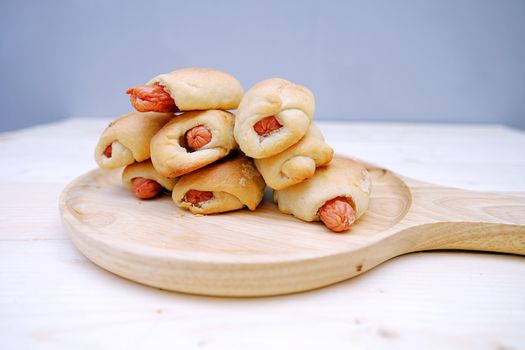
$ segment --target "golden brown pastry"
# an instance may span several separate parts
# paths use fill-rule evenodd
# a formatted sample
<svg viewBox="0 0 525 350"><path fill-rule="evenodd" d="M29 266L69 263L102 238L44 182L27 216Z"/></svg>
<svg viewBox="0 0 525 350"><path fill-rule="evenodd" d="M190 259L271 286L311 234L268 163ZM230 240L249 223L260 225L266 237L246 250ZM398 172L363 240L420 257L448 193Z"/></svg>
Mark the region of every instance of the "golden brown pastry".
<svg viewBox="0 0 525 350"><path fill-rule="evenodd" d="M265 185L264 181L256 169L251 159L244 156L236 156L213 164L181 177L173 188L172 197L174 201L179 207L187 209L196 214L212 214L240 209L245 206L254 211L263 198Z"/></svg>
<svg viewBox="0 0 525 350"><path fill-rule="evenodd" d="M158 196L163 190L171 192L177 180L178 179L169 179L162 176L155 170L150 160L134 163L126 166L122 174L122 181L125 186L131 189L135 196L140 199L149 199Z"/></svg>
<svg viewBox="0 0 525 350"><path fill-rule="evenodd" d="M238 146L233 136L234 115L228 112L219 110L208 110L187 112L173 119L160 130L153 138L151 142L151 160L156 170L163 176L170 178L177 177L203 167L226 156Z"/></svg>
<svg viewBox="0 0 525 350"><path fill-rule="evenodd" d="M236 109L240 102L243 92L242 86L238 80L229 74L213 68L185 68L159 75L151 80L147 84L132 88L127 91L130 96L130 100L135 109L139 111L175 112L180 111L198 110L219 109L223 110Z"/></svg>
<svg viewBox="0 0 525 350"><path fill-rule="evenodd" d="M95 159L97 163L101 168L110 169L121 167L137 161L139 162L150 158L150 141L154 134L164 126L174 115L170 113L161 113L151 112L145 113L134 112L123 115L111 123L103 132L95 149Z"/></svg>
<svg viewBox="0 0 525 350"><path fill-rule="evenodd" d="M370 176L364 165L354 160L335 157L327 166L318 168L313 177L305 181L279 191L274 191L274 200L278 205L280 211L287 214L291 214L305 221L321 221L330 229L336 232L347 231L356 219L362 216L368 207L370 192Z"/></svg>
<svg viewBox="0 0 525 350"><path fill-rule="evenodd" d="M235 137L242 151L248 156L259 159L269 157L281 152L299 141L306 133L313 117L315 108L315 101L312 92L304 87L276 77L259 82L244 95L238 109L234 132Z"/></svg>
<svg viewBox="0 0 525 350"><path fill-rule="evenodd" d="M327 164L332 160L333 154L333 149L325 143L323 136L320 130L312 123L309 128L307 133L299 142L280 153L271 157L254 160L256 166L268 186L276 190L280 190L301 182L313 176L317 167Z"/></svg>

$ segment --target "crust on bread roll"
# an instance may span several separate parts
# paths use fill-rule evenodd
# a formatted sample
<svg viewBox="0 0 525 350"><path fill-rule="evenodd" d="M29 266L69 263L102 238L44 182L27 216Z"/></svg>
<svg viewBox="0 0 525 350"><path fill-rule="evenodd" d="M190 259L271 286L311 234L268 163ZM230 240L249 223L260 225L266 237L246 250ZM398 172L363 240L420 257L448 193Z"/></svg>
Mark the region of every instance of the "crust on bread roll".
<svg viewBox="0 0 525 350"><path fill-rule="evenodd" d="M306 221L320 221L318 212L322 205L333 198L342 197L348 198L353 205L355 213L356 220L365 213L368 207L371 183L370 182L370 176L363 164L351 159L335 157L328 165L318 168L313 177L305 181L287 188L274 192L274 200L278 205L280 211L287 214L291 214L300 219Z"/></svg>
<svg viewBox="0 0 525 350"><path fill-rule="evenodd" d="M151 141L151 160L156 170L163 176L170 178L177 177L203 167L213 162L226 156L233 150L237 148L237 144L233 136L234 115L228 112L219 110L209 110L205 111L195 111L187 112L175 118L168 123L155 135ZM202 147L197 150L188 150L185 146L185 138L186 132L193 128L201 125L206 127L211 134L211 140Z"/></svg>
<svg viewBox="0 0 525 350"><path fill-rule="evenodd" d="M268 186L276 190L280 190L301 182L313 176L317 168L327 164L333 159L333 149L325 143L323 136L320 130L312 122L306 134L299 142L280 153L271 157L254 160L256 166Z"/></svg>
<svg viewBox="0 0 525 350"><path fill-rule="evenodd" d="M101 136L95 150L95 159L100 168L111 169L121 167L136 162L140 162L150 158L150 143L151 139L174 115L170 113L166 113L148 112L144 113L138 112L133 112L121 116L116 120L110 123ZM112 152L111 157L108 157L104 154L106 149L110 144Z"/></svg>
<svg viewBox="0 0 525 350"><path fill-rule="evenodd" d="M237 156L213 164L181 177L174 187L172 194L172 198L179 207L187 209L196 214L212 214L240 209L245 206L254 211L263 198L265 185L263 178L256 169L251 159L244 156ZM194 190L206 192L213 192L213 198L199 204L193 204L186 200L186 195L189 190Z"/></svg>
<svg viewBox="0 0 525 350"><path fill-rule="evenodd" d="M260 82L253 86L244 96L238 108L234 132L235 137L242 151L250 157L259 159L272 156L281 152L299 141L306 133L313 117L315 109L315 99L311 91L304 87L279 78L272 78ZM266 117L274 116L282 127L266 136L260 136L254 129L254 125Z"/></svg>
<svg viewBox="0 0 525 350"><path fill-rule="evenodd" d="M172 191L173 187L177 181L177 179L169 179L160 175L154 168L150 160L145 161L139 162L131 164L125 167L122 176L122 181L124 185L130 189L134 188L133 187L132 180L139 177L156 181L158 183L166 190L170 192Z"/></svg>
<svg viewBox="0 0 525 350"><path fill-rule="evenodd" d="M158 75L146 84L151 86L157 83L165 88L163 89L169 93L180 111L217 109L226 110L237 108L243 95L243 89L239 81L231 75L222 71L212 68L183 68L169 73Z"/></svg>

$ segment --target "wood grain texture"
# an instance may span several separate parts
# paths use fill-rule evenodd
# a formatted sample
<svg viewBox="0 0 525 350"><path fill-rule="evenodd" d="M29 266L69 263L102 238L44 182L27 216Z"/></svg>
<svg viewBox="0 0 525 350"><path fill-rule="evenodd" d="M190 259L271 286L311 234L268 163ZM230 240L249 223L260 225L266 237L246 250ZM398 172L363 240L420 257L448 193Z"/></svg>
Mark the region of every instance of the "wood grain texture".
<svg viewBox="0 0 525 350"><path fill-rule="evenodd" d="M525 200L518 197L473 192L436 186L398 176L382 167L369 166L373 187L369 210L347 234L331 234L321 223L306 223L279 212L268 196L255 214L245 210L221 215L195 216L176 207L168 197L153 201L141 201L134 198L120 183L120 171L94 170L73 181L64 191L59 201L64 224L76 246L93 262L114 273L135 281L160 288L198 294L222 296L260 296L284 294L313 289L335 283L360 274L395 256L421 250L444 249L464 249L525 254Z"/></svg>

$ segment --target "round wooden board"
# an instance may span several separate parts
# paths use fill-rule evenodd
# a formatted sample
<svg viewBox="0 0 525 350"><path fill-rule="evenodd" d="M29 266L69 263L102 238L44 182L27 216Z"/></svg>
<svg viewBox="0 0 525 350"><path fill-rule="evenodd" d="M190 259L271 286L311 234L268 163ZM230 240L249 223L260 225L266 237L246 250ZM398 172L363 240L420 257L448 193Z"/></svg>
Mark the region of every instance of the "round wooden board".
<svg viewBox="0 0 525 350"><path fill-rule="evenodd" d="M79 177L66 187L60 199L60 208L64 224L73 242L84 255L100 266L116 274L137 282L164 289L198 294L222 296L259 296L283 294L318 288L347 279L368 269L366 251L368 247L389 237L386 230L401 220L409 209L411 201L410 190L399 177L387 170L369 167L372 179L372 190L369 210L346 234L334 234L319 223L307 223L279 212L268 191L263 202L256 211L243 210L216 215L196 216L177 207L168 196L150 201L137 200L120 182L120 171L94 170ZM375 257L384 260L394 255L386 251L384 257Z"/></svg>

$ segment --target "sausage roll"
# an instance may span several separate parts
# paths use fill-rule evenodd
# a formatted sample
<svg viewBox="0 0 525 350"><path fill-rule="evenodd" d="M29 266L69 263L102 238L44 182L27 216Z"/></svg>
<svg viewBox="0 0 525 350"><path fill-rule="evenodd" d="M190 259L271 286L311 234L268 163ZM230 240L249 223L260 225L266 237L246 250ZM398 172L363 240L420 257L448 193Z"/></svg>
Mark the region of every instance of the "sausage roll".
<svg viewBox="0 0 525 350"><path fill-rule="evenodd" d="M224 160L183 176L179 180L173 188L172 197L177 206L190 210L193 214L212 214L240 209L245 206L254 211L263 198L265 185L263 179L254 166L252 160L244 156L239 156Z"/></svg>
<svg viewBox="0 0 525 350"><path fill-rule="evenodd" d="M122 181L125 186L131 189L136 197L140 199L149 199L158 196L163 190L171 192L177 180L178 179L169 179L162 176L155 170L150 160L134 163L126 166L122 174Z"/></svg>
<svg viewBox="0 0 525 350"><path fill-rule="evenodd" d="M226 111L214 110L187 112L175 118L165 125L153 138L151 142L151 160L156 170L163 176L170 178L177 177L203 167L227 155L233 150L237 148L237 144L233 136L234 115Z"/></svg>
<svg viewBox="0 0 525 350"><path fill-rule="evenodd" d="M243 95L243 90L239 81L229 74L212 68L184 68L168 73L159 75L151 80L145 85L138 86L127 90L132 105L138 111L172 112L194 110L221 109L221 110L236 109Z"/></svg>
<svg viewBox="0 0 525 350"><path fill-rule="evenodd" d="M268 186L276 190L280 190L301 182L313 176L317 167L327 164L332 160L333 154L333 149L325 143L322 133L314 124L311 124L305 136L299 142L280 153L271 157L254 160L256 166Z"/></svg>
<svg viewBox="0 0 525 350"><path fill-rule="evenodd" d="M274 191L274 200L277 204L281 212L293 215L304 221L321 221L330 229L336 232L347 231L350 227L368 208L370 192L370 176L364 165L354 160L336 157L327 166L318 168L313 177L305 181L282 190Z"/></svg>
<svg viewBox="0 0 525 350"><path fill-rule="evenodd" d="M279 78L273 78L258 83L249 90L242 99L238 109L234 132L235 137L242 151L247 155L253 158L265 158L278 154L299 141L306 133L313 117L315 106L314 96L311 91L304 87Z"/></svg>
<svg viewBox="0 0 525 350"><path fill-rule="evenodd" d="M139 162L150 158L150 141L154 134L162 128L174 115L170 113L159 113L153 112L145 113L133 112L124 115L109 124L101 136L95 150L95 159L97 163L101 168L110 169L121 167L137 161Z"/></svg>

